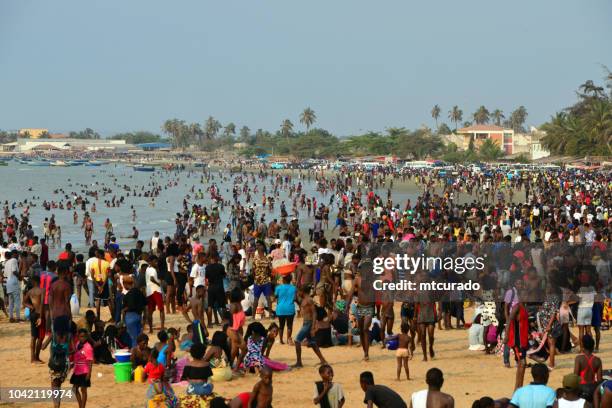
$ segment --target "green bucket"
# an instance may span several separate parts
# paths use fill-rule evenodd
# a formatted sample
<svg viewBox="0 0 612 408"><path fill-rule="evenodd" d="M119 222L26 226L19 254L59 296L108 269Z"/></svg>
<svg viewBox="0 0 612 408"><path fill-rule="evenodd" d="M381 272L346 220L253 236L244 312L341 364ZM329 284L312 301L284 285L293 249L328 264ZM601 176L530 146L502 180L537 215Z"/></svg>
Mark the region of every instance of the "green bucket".
<svg viewBox="0 0 612 408"><path fill-rule="evenodd" d="M115 380L116 383L125 383L131 381L131 376L132 366L131 362L126 362L122 363L113 363L114 368Z"/></svg>

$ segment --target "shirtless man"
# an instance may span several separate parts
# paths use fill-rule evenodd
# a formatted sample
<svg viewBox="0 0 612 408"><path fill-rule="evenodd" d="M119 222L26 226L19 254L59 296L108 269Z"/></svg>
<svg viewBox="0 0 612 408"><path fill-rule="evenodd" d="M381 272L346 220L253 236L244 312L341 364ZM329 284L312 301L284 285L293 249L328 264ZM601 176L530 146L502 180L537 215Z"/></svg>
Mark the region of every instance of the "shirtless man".
<svg viewBox="0 0 612 408"><path fill-rule="evenodd" d="M314 284L314 276L313 269L309 266L305 264L305 255L302 251L299 254L299 259L298 264L296 268L296 280L298 288L306 284Z"/></svg>
<svg viewBox="0 0 612 408"><path fill-rule="evenodd" d="M331 266L334 261L334 256L331 254L324 254L320 255L321 265L320 281L316 286L316 293L319 299L319 305L327 310L330 315L333 310L333 294L335 294L335 283L332 276Z"/></svg>
<svg viewBox="0 0 612 408"><path fill-rule="evenodd" d="M43 318L43 314L42 291L40 287L40 276L34 275L31 280L33 287L25 295L23 303L24 306L30 308L31 338L31 343L30 347L31 351L31 363L43 363L40 359L40 353L43 340L45 336L45 326Z"/></svg>
<svg viewBox="0 0 612 408"><path fill-rule="evenodd" d="M72 315L71 316L70 299L72 291L69 281L69 274L68 265L63 262L58 262L58 266L57 271L59 279L52 283L49 295L49 301L50 315L52 319L52 326L55 333L59 335L70 333L70 326Z"/></svg>
<svg viewBox="0 0 612 408"><path fill-rule="evenodd" d="M248 407L251 408L271 408L272 406L273 393L272 378L272 373L271 369L264 365L260 370L260 381L256 383L249 398Z"/></svg>
<svg viewBox="0 0 612 408"><path fill-rule="evenodd" d="M418 328L418 336L421 346L423 354L423 361L428 361L427 350L427 337L429 337L429 356L434 359L435 353L433 348L436 317L436 301L432 298L432 294L425 291L419 291L416 295L417 304L416 305L416 317ZM417 279L417 284L419 284L426 279L422 273Z"/></svg>
<svg viewBox="0 0 612 408"><path fill-rule="evenodd" d="M452 396L440 391L442 387L444 380L442 371L437 368L430 368L426 374L426 382L429 389L418 391L412 394L410 408L425 408L429 407L444 408L454 408L454 400Z"/></svg>
<svg viewBox="0 0 612 408"><path fill-rule="evenodd" d="M199 332L195 326L200 326L200 328L204 337L208 337L208 332L204 323L203 325L205 312L204 301L206 294L206 289L204 285L197 285L194 296L190 298L188 304L183 309L182 313L185 318L190 324L194 324L194 343L196 339L203 343L203 339L200 339ZM191 309L193 316L193 321L189 317L189 312Z"/></svg>
<svg viewBox="0 0 612 408"><path fill-rule="evenodd" d="M359 267L359 271L353 282L353 288L352 292L347 293L346 300L346 308L345 313L349 313L354 294L356 293L358 300L356 317L357 319L362 348L364 352L364 361L369 361L369 340L368 331L372 321L375 311L373 297L369 290L366 275L372 273L373 267L371 261L366 261Z"/></svg>
<svg viewBox="0 0 612 408"><path fill-rule="evenodd" d="M301 347L302 343L308 344L313 350L319 359L321 364L325 364L326 362L319 349L314 338L315 334L315 327L314 323L316 316L314 301L310 296L311 286L306 284L298 289L298 298L300 301L300 310L302 311L303 325L295 338L296 356L297 360L294 366L295 368L299 368L303 367L301 356Z"/></svg>

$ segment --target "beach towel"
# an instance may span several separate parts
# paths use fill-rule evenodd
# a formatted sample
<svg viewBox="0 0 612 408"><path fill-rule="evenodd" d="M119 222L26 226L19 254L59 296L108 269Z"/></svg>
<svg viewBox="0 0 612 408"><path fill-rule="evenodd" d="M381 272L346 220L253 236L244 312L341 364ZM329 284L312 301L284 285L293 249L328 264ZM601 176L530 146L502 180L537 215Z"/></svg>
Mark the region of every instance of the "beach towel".
<svg viewBox="0 0 612 408"><path fill-rule="evenodd" d="M264 365L274 371L285 371L289 370L289 366L287 364L280 362L271 360L266 357L264 357Z"/></svg>

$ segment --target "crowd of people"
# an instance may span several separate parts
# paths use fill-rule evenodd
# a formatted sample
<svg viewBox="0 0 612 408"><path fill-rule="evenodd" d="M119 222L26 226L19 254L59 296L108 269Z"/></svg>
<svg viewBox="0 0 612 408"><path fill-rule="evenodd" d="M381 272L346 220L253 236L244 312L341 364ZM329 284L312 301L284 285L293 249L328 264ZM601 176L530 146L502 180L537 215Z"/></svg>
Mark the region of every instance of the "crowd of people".
<svg viewBox="0 0 612 408"><path fill-rule="evenodd" d="M270 407L273 399L273 373L303 368L302 347L310 348L319 360L320 381L315 384L313 403L325 408L343 406L348 399L325 357L325 348L360 345L367 363L372 344L395 351L398 378L410 379L409 362L417 352L425 362L435 358L435 330L468 329L469 350L487 353L509 368L512 354L516 365L514 393L506 398L481 397L473 407L612 407L612 381L597 355L603 332L610 328L610 241L612 237L612 177L607 172L536 171L510 175L503 172L400 170L385 168L374 171L340 169L333 172L268 173L264 170L234 173L220 172L216 180L232 182L232 188L224 192L208 169L200 181L205 188L192 187L175 218L175 231L154 234L148 242L141 241L134 226L135 246L123 248L108 218L104 223L104 240L96 241L91 217L98 196L71 202L71 210L82 212L86 251L75 251L69 242L56 257L50 257L47 239L58 240L53 214L38 238L28 221L30 207L5 205L0 235L5 311L10 322L19 324L24 307L31 327L31 362L40 363L41 349L51 349L48 364L52 388L60 388L69 374L80 406L85 408L93 364L113 364L115 350L130 349L133 368L141 367L150 384L145 398L163 406ZM425 265L412 272L387 265L381 279L390 283L412 278L417 283L440 280L453 283L479 281L479 290L411 291L378 291L373 288L375 258L393 259L397 256L487 259L482 269L460 273L441 264ZM410 407L454 407L453 397L442 392L443 371L431 367L426 376L427 389L412 394ZM366 406L405 407L409 405L392 389L374 382L374 373L365 370L359 378ZM260 377L253 389L235 396L217 396L213 382L251 373ZM567 374L558 390L547 387L549 371L555 369L556 354L577 352L573 372ZM295 347L295 364L290 366L269 357L276 342ZM399 202L393 198L399 182L417 185L416 198ZM185 330L165 324L168 316L181 313L187 322ZM172 385L185 381L186 394L177 396ZM533 382L524 386L525 372L530 365ZM107 207L120 206L123 199L106 200ZM158 196L160 187L152 187L146 198ZM301 327L294 332L295 317L301 317ZM314 194L306 193L306 184L313 185ZM81 319L79 306L88 307ZM466 310L473 314L466 323ZM210 205L196 203L206 198Z"/></svg>

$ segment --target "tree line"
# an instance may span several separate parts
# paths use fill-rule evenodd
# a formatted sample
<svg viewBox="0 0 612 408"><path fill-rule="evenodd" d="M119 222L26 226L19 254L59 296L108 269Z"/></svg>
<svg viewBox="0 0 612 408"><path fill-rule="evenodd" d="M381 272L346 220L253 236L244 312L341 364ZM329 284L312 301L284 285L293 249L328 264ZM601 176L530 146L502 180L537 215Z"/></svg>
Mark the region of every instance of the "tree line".
<svg viewBox="0 0 612 408"><path fill-rule="evenodd" d="M518 133L526 133L525 124L528 114L526 108L522 105L512 111L507 118L501 109L496 109L491 112L482 104L472 115L471 120L467 120L462 123L463 127L468 127L474 124L493 124L497 126L501 126L512 129ZM439 127L438 122L442 113L442 108L437 104L431 109L430 113L435 122L435 126L438 134L448 134L452 133L449 127L443 122ZM464 112L455 104L448 112L448 118L454 125L454 132L456 132L459 124L464 120Z"/></svg>

